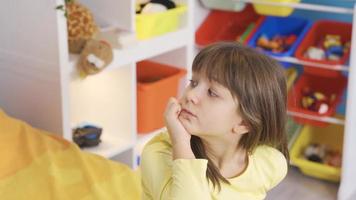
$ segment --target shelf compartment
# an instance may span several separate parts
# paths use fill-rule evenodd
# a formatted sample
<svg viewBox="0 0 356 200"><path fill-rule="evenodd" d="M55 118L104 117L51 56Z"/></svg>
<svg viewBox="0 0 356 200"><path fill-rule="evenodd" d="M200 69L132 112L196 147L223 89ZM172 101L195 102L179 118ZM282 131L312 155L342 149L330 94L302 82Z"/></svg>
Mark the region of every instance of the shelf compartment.
<svg viewBox="0 0 356 200"><path fill-rule="evenodd" d="M346 53L345 51L340 59L336 61L328 60L317 60L304 57L305 51L311 46L319 46L320 41L322 41L325 36L330 34L333 35L339 35L341 38L341 43L344 44L351 41L352 24L343 22L328 20L320 20L315 22L297 49L295 55L299 60L310 61L316 63L325 64L329 64L332 68L336 65L342 65L346 62L348 58L350 53L350 48ZM303 70L307 73L314 74L321 76L325 76L329 77L338 76L341 72L333 70L328 70L317 68L308 68L308 67Z"/></svg>
<svg viewBox="0 0 356 200"><path fill-rule="evenodd" d="M325 128L315 127L307 125L308 126L304 126L293 146L290 153L291 155L291 162L298 167L299 167L302 172L307 175L325 180L337 182L340 180L341 168L327 165L322 163L313 162L308 160L304 157L304 151L307 146L313 143L323 144L335 151L342 152L343 146L343 136L344 130L343 126L333 125L329 126Z"/></svg>
<svg viewBox="0 0 356 200"><path fill-rule="evenodd" d="M88 124L88 123L103 128L101 138L103 138L103 142L99 144L94 152L105 154L101 156L113 155L110 153L114 152L119 153L119 151L127 149L128 144L134 143L135 135L136 131L135 124L136 119L135 108L136 97L135 92L136 88L135 79L135 67L130 65L116 70L108 71L104 71L98 74L90 76L84 79L78 79L70 81L69 98L69 105L70 127L73 129L84 123ZM71 141L72 137L72 133L70 132L64 136ZM113 139L115 138L120 138L117 140Z"/></svg>
<svg viewBox="0 0 356 200"><path fill-rule="evenodd" d="M282 52L275 52L268 50L262 49L263 52L267 54L272 56L279 57L292 56L305 35L311 27L312 23L307 19L302 18L298 17L266 17L266 19L261 25L249 41L248 45L256 49L258 40L261 36L266 35L270 39L276 35L286 36L293 35L297 36L293 44L289 48ZM288 67L292 66L287 62L282 62L282 65L288 68Z"/></svg>
<svg viewBox="0 0 356 200"><path fill-rule="evenodd" d="M291 90L289 90L288 99L287 106L288 104L288 110L295 114L294 119L299 123L305 124L305 123L314 125L319 126L325 126L329 123L323 122L331 119L327 117L331 116L335 113L337 106L340 102L342 98L343 93L347 83L347 79L341 75L337 77L332 78L316 76L314 75L303 73L299 78ZM302 91L304 87L309 87L313 91L317 91L322 93L328 97L335 94L335 99L330 103L328 105L328 109L326 113L320 114L314 111L311 111L302 107L301 103L302 95ZM302 117L296 116L302 114ZM332 82L334 84L328 84Z"/></svg>

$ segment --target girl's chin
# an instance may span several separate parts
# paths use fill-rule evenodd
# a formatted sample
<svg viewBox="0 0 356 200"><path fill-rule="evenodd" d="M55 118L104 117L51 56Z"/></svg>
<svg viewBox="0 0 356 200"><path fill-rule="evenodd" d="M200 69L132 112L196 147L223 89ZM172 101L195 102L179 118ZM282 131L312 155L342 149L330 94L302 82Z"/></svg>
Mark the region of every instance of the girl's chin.
<svg viewBox="0 0 356 200"><path fill-rule="evenodd" d="M179 116L179 120L185 129L189 132L190 132L191 122L191 121L183 116Z"/></svg>

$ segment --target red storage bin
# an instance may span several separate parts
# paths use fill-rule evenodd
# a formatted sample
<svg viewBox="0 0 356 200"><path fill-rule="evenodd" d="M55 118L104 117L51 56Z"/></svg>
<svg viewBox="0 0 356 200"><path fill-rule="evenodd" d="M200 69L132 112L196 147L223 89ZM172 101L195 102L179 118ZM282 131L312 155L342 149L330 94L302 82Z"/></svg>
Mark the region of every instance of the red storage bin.
<svg viewBox="0 0 356 200"><path fill-rule="evenodd" d="M340 102L345 86L346 88L347 80L342 74L336 77L322 77L315 75L311 74L303 73L289 92L288 97L288 110L291 111L318 117L330 116L334 114L338 103ZM318 91L329 97L335 93L336 97L329 105L329 108L327 112L323 114L320 114L316 112L303 108L301 104L302 95L302 91L304 87L308 87L314 91ZM305 124L309 124L317 126L326 126L328 123L315 120L298 117L293 116L294 120L299 123Z"/></svg>
<svg viewBox="0 0 356 200"><path fill-rule="evenodd" d="M325 36L329 34L336 35L340 35L342 44L351 40L352 24L348 23L328 20L321 20L316 22L315 22L297 49L295 55L295 57L301 60L324 64L335 65L343 65L347 60L349 56L349 51L342 56L340 60L336 61L324 60L319 60L311 59L304 57L305 51L311 46L317 46L317 43L322 40ZM324 69L325 68L309 67L307 65L304 69L304 72L321 76L333 77L340 75L341 71L332 70Z"/></svg>
<svg viewBox="0 0 356 200"><path fill-rule="evenodd" d="M169 98L177 96L179 81L186 73L186 70L150 61L142 61L137 63L137 69L136 73L137 79L137 128L139 133L146 133L151 132L157 129L164 127L164 123L163 116Z"/></svg>
<svg viewBox="0 0 356 200"><path fill-rule="evenodd" d="M257 29L266 17L261 16L256 13L251 5L248 5L243 11L239 12L228 11L212 10L208 16L198 29L195 35L196 44L200 46L205 46L212 43L220 41L236 41L238 36L242 36L247 29L248 29L250 24L254 22L254 27L250 26L250 29L248 35L245 35L245 40L242 42L246 44L249 39Z"/></svg>

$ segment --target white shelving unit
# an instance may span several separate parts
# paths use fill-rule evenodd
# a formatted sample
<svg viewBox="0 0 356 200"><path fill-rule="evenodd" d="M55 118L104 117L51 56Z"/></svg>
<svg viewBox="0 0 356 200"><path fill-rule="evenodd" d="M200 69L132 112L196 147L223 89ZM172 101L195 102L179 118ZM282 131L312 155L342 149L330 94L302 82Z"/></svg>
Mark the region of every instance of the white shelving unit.
<svg viewBox="0 0 356 200"><path fill-rule="evenodd" d="M319 5L307 3L291 3L277 2L258 0L233 0L237 2L256 3L267 5L292 7L298 9L310 10L312 11L343 14L349 14L353 15L353 25L350 58L350 66L346 66L340 65L331 67L327 65L302 61L292 57L275 57L275 59L296 64L328 69L333 69L343 71L348 71L348 77L347 96L346 105L347 109L346 111L345 120L340 119L333 117L316 117L294 112L288 112L289 115L295 116L337 124L345 126L344 139L343 144L344 142L342 165L342 171L341 180L338 193L338 200L351 200L356 199L356 186L353 181L356 179L356 146L354 143L356 140L356 135L354 130L356 130L356 125L355 121L356 117L356 105L351 102L356 102L356 96L355 92L356 86L356 16L356 2L353 8L348 8L325 5Z"/></svg>
<svg viewBox="0 0 356 200"><path fill-rule="evenodd" d="M193 53L194 35L193 20L194 0L180 0L175 2L179 4L186 4L188 9L181 20L181 25L177 31L142 41L128 47L122 48L113 45L114 58L111 64L101 73L82 79L78 77L75 65L79 55L72 55L68 52L66 19L62 11L55 10L56 5L64 5L64 0L41 0L35 4L25 0L15 0L1 3L0 12L0 22L2 29L0 33L0 107L9 114L25 121L36 127L58 134L69 140L72 140L72 129L84 122L93 123L103 128L102 141L98 147L84 149L84 150L123 162L134 168L136 168L137 146L154 133L138 137L136 125L136 63L142 60L149 59L187 69L189 77ZM118 29L135 33L135 0L109 0L105 1L89 0L77 0L90 9L96 22L102 30L109 30ZM180 87L186 84L183 80Z"/></svg>

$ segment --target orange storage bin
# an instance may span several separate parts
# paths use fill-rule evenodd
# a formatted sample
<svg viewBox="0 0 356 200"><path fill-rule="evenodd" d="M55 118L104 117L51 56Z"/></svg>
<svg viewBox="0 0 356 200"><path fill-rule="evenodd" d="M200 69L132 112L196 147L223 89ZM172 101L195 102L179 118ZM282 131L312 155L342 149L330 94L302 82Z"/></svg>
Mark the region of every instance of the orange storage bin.
<svg viewBox="0 0 356 200"><path fill-rule="evenodd" d="M167 102L169 98L177 96L179 81L186 73L186 70L155 62L149 61L142 61L137 63L137 68L136 72L137 80L137 119L138 123L137 128L139 133L148 133L163 127L164 123L163 115L166 107Z"/></svg>

